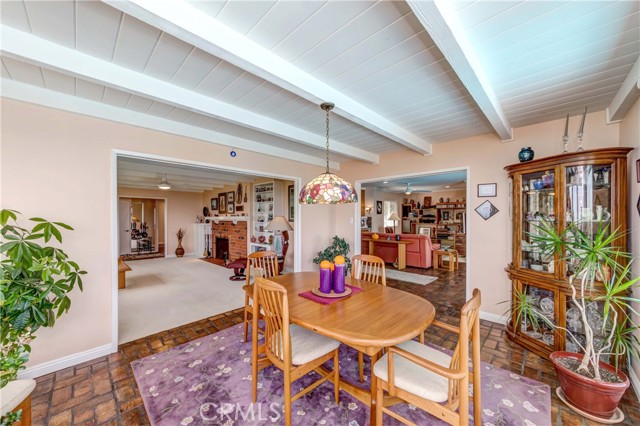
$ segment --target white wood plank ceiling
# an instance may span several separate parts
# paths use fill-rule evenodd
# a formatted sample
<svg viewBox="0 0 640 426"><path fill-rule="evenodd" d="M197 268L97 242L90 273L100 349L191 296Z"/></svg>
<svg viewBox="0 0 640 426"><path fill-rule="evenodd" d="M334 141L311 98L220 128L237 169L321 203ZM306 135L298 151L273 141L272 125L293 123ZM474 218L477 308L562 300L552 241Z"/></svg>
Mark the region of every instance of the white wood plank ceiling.
<svg viewBox="0 0 640 426"><path fill-rule="evenodd" d="M191 137L243 150L254 151L318 165L324 162L324 114L317 105L326 100L337 104L331 119L332 168L350 158L377 164L380 154L402 149L430 155L433 144L491 132L503 140L511 139L512 128L579 114L586 105L591 112L608 108L611 119L619 118L638 95L640 40L640 2L634 1L360 1L197 1L120 0L114 1L1 1L2 96Z"/></svg>

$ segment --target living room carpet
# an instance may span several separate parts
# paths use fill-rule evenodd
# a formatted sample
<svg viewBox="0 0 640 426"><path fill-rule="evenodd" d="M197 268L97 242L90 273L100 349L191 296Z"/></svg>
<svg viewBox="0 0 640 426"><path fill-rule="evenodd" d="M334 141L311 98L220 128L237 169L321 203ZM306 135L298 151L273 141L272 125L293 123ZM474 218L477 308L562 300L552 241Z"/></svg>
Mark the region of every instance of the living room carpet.
<svg viewBox="0 0 640 426"><path fill-rule="evenodd" d="M437 277L428 276L400 271L393 269L386 269L385 272L386 277L391 279L422 285L426 285L435 281Z"/></svg>
<svg viewBox="0 0 640 426"><path fill-rule="evenodd" d="M242 342L242 324L181 345L164 352L132 362L133 373L151 423L155 426L182 425L262 425L283 424L283 373L272 365L261 371L259 376L258 403L251 405L251 343ZM492 366L482 362L482 401L484 426L511 425L549 425L551 421L550 389L547 385ZM341 390L339 404L333 403L333 385L327 381L292 404L292 425L363 426L369 424L369 408ZM342 378L358 386L369 387L369 365L365 356L365 383L359 385L357 355L355 350L342 345L340 349L340 373ZM442 421L408 404L398 404L393 409L417 424L424 426L444 425ZM319 377L314 371L293 383L293 394ZM385 426L402 424L386 415L384 421Z"/></svg>

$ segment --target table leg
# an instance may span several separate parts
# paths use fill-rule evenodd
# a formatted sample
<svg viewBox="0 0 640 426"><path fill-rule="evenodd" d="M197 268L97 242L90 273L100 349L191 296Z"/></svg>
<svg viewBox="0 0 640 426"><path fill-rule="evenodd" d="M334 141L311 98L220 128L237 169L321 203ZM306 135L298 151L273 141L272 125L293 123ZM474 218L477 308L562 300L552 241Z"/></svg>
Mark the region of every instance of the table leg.
<svg viewBox="0 0 640 426"><path fill-rule="evenodd" d="M406 269L406 245L404 244L398 244L398 270L402 270Z"/></svg>
<svg viewBox="0 0 640 426"><path fill-rule="evenodd" d="M377 384L377 378L373 372L374 367L375 363L380 357L380 352L376 352L378 353L371 355L371 360L370 377L371 381L370 410L370 426L376 426L375 416L376 406Z"/></svg>

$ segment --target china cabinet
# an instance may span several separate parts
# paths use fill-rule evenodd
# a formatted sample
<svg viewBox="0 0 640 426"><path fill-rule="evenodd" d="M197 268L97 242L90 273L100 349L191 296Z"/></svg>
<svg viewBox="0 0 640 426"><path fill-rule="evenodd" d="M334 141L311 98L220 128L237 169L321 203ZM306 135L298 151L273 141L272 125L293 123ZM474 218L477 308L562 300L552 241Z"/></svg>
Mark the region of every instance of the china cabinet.
<svg viewBox="0 0 640 426"><path fill-rule="evenodd" d="M608 226L612 230L619 228L624 231L627 227L627 207L626 177L627 155L631 148L607 148L563 154L505 167L510 178L512 215L512 262L507 266L506 271L513 284L513 304L517 297L523 297L537 310L559 327L555 329L543 323L531 324L524 318L518 322L515 312L510 319L506 333L510 338L536 353L546 357L553 351L577 351L576 345L566 338L566 328L580 338L580 322L576 316L576 309L571 306L571 290L568 284L568 278L576 266L561 255L548 256L541 252L532 237L540 232L541 227L552 226L562 231L572 222L588 233L596 231L598 226ZM602 321L602 306L592 303L589 313L594 325ZM626 235L615 243L626 248ZM603 283L596 283L596 290L601 287Z"/></svg>

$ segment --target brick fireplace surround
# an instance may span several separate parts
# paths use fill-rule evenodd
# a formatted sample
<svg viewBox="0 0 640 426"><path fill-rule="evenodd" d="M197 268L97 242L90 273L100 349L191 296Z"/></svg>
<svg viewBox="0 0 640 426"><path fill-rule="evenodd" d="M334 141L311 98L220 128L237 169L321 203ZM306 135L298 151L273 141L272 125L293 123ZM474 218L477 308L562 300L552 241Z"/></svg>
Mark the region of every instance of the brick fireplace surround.
<svg viewBox="0 0 640 426"><path fill-rule="evenodd" d="M216 237L229 238L229 262L247 256L247 222L238 220L236 225L233 225L232 220L219 220L219 223L212 222L212 253L216 254L215 239Z"/></svg>

